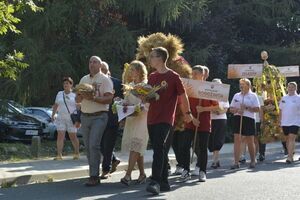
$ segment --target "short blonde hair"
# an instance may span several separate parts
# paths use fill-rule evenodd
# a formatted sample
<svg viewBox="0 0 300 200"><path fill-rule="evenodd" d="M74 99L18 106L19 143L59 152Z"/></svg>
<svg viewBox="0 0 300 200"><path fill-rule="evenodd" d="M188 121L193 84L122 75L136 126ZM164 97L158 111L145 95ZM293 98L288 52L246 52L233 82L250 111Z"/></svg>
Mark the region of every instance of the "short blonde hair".
<svg viewBox="0 0 300 200"><path fill-rule="evenodd" d="M246 78L243 78L239 80L239 83L244 82L248 85L246 86L250 86L248 87L251 88L251 81L250 80Z"/></svg>
<svg viewBox="0 0 300 200"><path fill-rule="evenodd" d="M297 83L295 82L290 82L289 81L288 86L291 85L295 86L297 90Z"/></svg>

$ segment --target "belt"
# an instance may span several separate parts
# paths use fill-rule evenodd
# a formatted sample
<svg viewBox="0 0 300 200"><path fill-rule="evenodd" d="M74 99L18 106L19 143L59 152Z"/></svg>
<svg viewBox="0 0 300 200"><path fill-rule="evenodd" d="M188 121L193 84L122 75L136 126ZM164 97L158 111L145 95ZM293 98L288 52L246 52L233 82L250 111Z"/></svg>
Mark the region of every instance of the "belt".
<svg viewBox="0 0 300 200"><path fill-rule="evenodd" d="M82 115L87 116L98 116L104 113L108 113L108 111L98 111L100 112L89 113L85 113L81 112Z"/></svg>

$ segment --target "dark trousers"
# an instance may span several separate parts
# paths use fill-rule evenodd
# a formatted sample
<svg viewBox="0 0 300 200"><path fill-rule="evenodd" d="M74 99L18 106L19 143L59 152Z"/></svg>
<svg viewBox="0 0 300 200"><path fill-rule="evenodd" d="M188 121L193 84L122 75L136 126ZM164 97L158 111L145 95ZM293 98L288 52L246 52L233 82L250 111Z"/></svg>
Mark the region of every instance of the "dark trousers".
<svg viewBox="0 0 300 200"><path fill-rule="evenodd" d="M150 141L153 149L153 153L152 172L152 179L160 184L160 183L165 182L163 183L168 183L168 166L167 168L168 160L168 155L167 148L166 139L169 135L171 129L171 125L166 123L160 123L158 124L148 125L148 129Z"/></svg>
<svg viewBox="0 0 300 200"><path fill-rule="evenodd" d="M196 141L195 152L197 156L197 161L196 166L200 168L200 171L202 171L206 172L208 155L208 151L207 150L208 146L209 132L197 132L197 137ZM190 130L186 129L184 133L184 137L182 137L181 143L181 147L182 151L181 155L184 161L184 165L183 168L188 171L190 171L190 160L191 158L190 153L190 149L194 139L195 134L195 130Z"/></svg>
<svg viewBox="0 0 300 200"><path fill-rule="evenodd" d="M220 151L225 141L226 128L227 124L227 120L225 119L213 119L215 120L211 120L211 125L212 131L210 135L209 136L209 143L208 147L210 152L219 151Z"/></svg>
<svg viewBox="0 0 300 200"><path fill-rule="evenodd" d="M259 154L264 156L265 155L266 145L265 143L261 143L261 142L262 141L258 140L259 146ZM261 134L261 122L256 122L256 136L260 136Z"/></svg>
<svg viewBox="0 0 300 200"><path fill-rule="evenodd" d="M118 134L118 127L116 126L112 126L114 127L108 127L106 128L102 139L101 148L101 152L103 156L102 167L102 171L105 172L109 172L111 168L111 163L117 160L117 159L113 152Z"/></svg>
<svg viewBox="0 0 300 200"><path fill-rule="evenodd" d="M172 148L173 148L175 155L177 163L177 166L182 167L183 167L184 159L182 153L182 140L184 140L185 135L184 131L174 131L173 136Z"/></svg>

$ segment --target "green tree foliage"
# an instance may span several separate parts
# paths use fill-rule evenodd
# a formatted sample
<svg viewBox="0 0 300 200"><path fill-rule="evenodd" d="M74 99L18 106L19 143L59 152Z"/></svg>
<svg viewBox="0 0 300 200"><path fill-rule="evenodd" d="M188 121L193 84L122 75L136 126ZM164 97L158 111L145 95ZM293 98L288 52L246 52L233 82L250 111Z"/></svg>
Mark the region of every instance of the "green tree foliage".
<svg viewBox="0 0 300 200"><path fill-rule="evenodd" d="M154 0L131 0L127 1L119 0L62 0L58 1L48 0L42 0L34 2L40 7L44 8L44 12L22 12L17 17L23 22L17 26L23 34L7 34L1 41L0 52L3 48L7 52L11 52L15 49L22 51L26 55L25 60L29 65L16 80L1 79L0 82L4 89L2 93L6 97L16 99L21 102L34 105L49 105L53 103L56 92L62 88L61 81L63 76L71 76L77 83L84 74L88 73L88 60L91 55L98 55L109 63L112 74L117 77L121 77L123 64L134 59L137 36L160 32L175 34L182 38L185 45L184 57L191 65L200 64L206 65L211 69L210 78L220 77L226 82L232 83L231 79L226 81L227 64L232 63L256 63L261 62L259 56L261 50L267 50L270 55L270 62L277 65L300 64L300 2L296 0L284 0L280 1L272 0Z"/></svg>
<svg viewBox="0 0 300 200"><path fill-rule="evenodd" d="M19 13L21 13L28 7L33 11L41 10L41 8L37 7L32 0L20 0L18 1L10 1L6 2L2 1L0 3L0 36L4 37L9 31L16 34L20 34L22 32L17 29L16 25L21 21L16 15ZM0 77L16 80L16 79L20 72L29 65L23 62L24 56L22 52L18 52L15 50L12 51L9 47L2 45L0 47ZM12 53L6 53L8 52L14 52Z"/></svg>

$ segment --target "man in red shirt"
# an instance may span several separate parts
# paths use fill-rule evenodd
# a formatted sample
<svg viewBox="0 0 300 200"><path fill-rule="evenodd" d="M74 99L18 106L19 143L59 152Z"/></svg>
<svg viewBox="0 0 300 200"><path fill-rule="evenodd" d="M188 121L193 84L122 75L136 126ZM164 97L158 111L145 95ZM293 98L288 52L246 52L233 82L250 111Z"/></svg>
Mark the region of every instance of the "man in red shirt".
<svg viewBox="0 0 300 200"><path fill-rule="evenodd" d="M197 133L196 146L195 151L197 155L197 162L195 170L198 170L199 174L199 182L206 182L206 171L208 152L207 153L209 135L211 131L211 123L210 112L214 111L219 109L218 102L210 100L200 99L189 97L190 108L193 116L199 117L200 125L197 129ZM184 167L183 165L184 170L180 178L182 181L186 181L191 178L190 175L190 150L191 144L194 138L196 127L193 123L185 123L185 133L186 137L182 141L182 146L181 150L184 158ZM197 65L192 68L192 75L193 79L197 80L204 81L205 75L204 66Z"/></svg>
<svg viewBox="0 0 300 200"><path fill-rule="evenodd" d="M193 118L189 109L189 102L185 90L178 74L166 66L169 55L167 50L162 47L158 47L151 50L149 57L150 66L157 70L149 75L148 83L152 86L161 86L161 88L158 92L159 96L160 96L158 100L149 100L150 103L147 120L149 136L152 146L154 154L153 153L152 174L152 180L146 189L149 193L157 194L161 191L167 191L171 190L168 181L167 156L166 141L169 135L170 130L174 123L175 113L178 95L182 104L181 108L186 122L190 122L196 125L199 123L197 119Z"/></svg>

